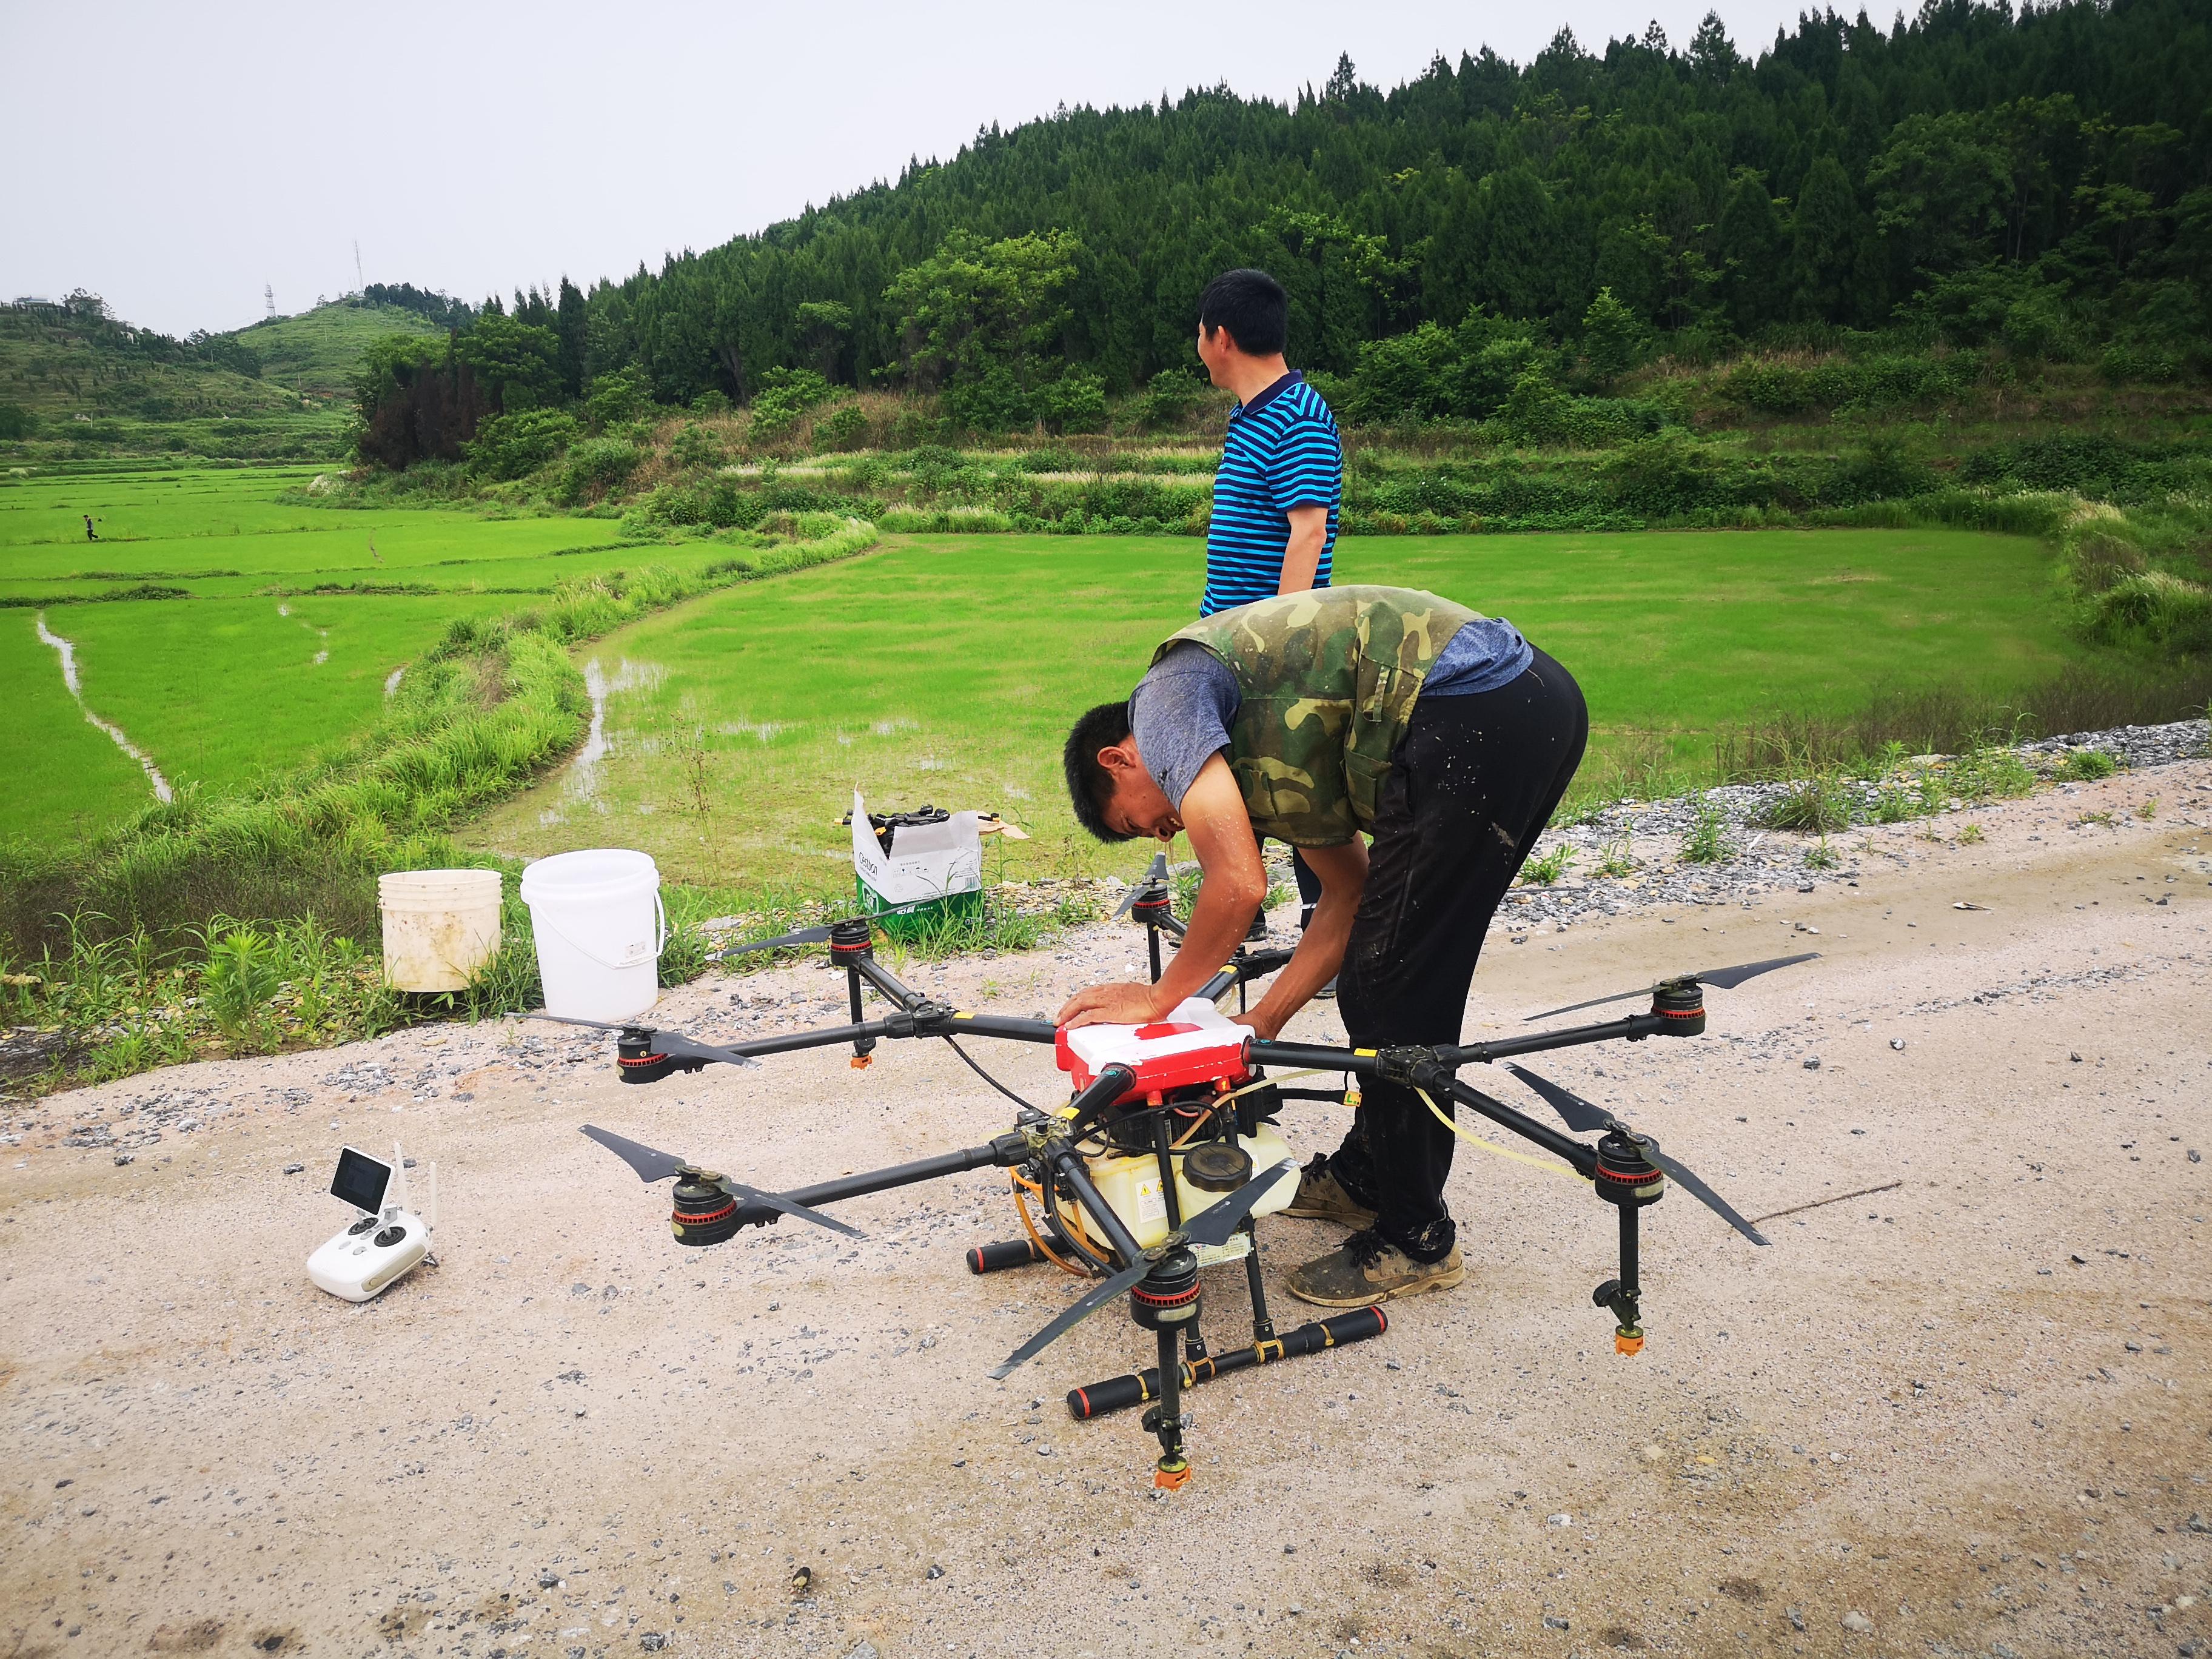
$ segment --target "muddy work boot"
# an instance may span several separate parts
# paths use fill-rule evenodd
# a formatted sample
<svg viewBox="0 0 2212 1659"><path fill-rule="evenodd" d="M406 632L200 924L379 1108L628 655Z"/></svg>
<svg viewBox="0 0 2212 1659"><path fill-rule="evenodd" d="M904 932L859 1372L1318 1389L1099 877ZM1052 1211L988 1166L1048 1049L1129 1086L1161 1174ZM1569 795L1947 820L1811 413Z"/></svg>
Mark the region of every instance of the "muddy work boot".
<svg viewBox="0 0 2212 1659"><path fill-rule="evenodd" d="M1326 1154L1316 1154L1302 1170L1296 1195L1282 1213L1296 1218L1322 1219L1356 1230L1372 1226L1376 1212L1355 1200L1329 1169Z"/></svg>
<svg viewBox="0 0 2212 1659"><path fill-rule="evenodd" d="M1456 1247L1435 1262L1417 1261L1370 1229L1364 1229L1351 1235L1338 1249L1296 1269L1285 1281L1291 1294L1303 1301L1328 1308L1359 1308L1399 1297L1457 1287L1467 1275Z"/></svg>

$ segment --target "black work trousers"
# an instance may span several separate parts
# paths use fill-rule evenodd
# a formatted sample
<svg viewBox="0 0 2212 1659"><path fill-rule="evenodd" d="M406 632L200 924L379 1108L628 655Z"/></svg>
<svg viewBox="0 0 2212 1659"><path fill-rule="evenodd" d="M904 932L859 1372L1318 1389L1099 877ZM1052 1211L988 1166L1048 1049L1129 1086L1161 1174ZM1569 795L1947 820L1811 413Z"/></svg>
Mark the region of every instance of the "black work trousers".
<svg viewBox="0 0 2212 1659"><path fill-rule="evenodd" d="M1579 686L1557 662L1538 650L1529 668L1509 685L1486 694L1419 698L1378 799L1366 880L1339 978L1339 1006L1352 1046L1362 1048L1457 1043L1474 971L1491 921L1575 774L1588 740L1588 713ZM1419 1261L1448 1254L1456 1236L1442 1194L1453 1162L1455 1138L1408 1087L1368 1080L1352 1127L1328 1164L1349 1195L1377 1211L1376 1227L1385 1239ZM1448 1096L1436 1103L1448 1115L1455 1107Z"/></svg>

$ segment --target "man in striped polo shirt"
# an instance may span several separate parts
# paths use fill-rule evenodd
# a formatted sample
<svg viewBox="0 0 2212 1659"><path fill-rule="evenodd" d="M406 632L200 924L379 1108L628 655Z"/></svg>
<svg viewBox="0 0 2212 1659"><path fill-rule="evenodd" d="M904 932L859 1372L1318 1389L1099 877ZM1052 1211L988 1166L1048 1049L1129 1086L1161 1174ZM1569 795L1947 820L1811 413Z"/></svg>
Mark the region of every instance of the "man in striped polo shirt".
<svg viewBox="0 0 2212 1659"><path fill-rule="evenodd" d="M1226 271L1210 283L1200 301L1196 348L1213 384L1237 397L1216 477L1207 544L1207 568L1201 616L1285 593L1328 586L1341 494L1341 451L1336 424L1325 402L1285 362L1287 298L1279 284L1264 271L1247 269Z"/></svg>
<svg viewBox="0 0 2212 1659"><path fill-rule="evenodd" d="M1286 362L1287 295L1273 277L1256 269L1237 269L1218 275L1201 295L1196 344L1212 382L1236 396L1216 478L1207 540L1207 568L1200 617L1268 598L1329 586L1341 495L1341 448L1336 423L1325 401ZM1322 890L1318 877L1294 848L1291 859L1301 902L1301 927L1310 924Z"/></svg>

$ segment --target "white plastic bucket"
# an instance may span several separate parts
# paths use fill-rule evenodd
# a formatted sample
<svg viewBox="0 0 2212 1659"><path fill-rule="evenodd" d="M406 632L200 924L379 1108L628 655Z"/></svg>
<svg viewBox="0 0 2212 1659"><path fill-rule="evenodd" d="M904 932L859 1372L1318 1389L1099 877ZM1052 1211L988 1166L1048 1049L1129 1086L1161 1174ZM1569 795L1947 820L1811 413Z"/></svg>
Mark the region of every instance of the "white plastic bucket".
<svg viewBox="0 0 2212 1659"><path fill-rule="evenodd" d="M657 963L667 936L657 868L649 854L619 849L593 849L555 855L528 865L520 878L520 896L530 909L547 1012L572 1018L619 1021L646 1012L658 1000Z"/></svg>
<svg viewBox="0 0 2212 1659"><path fill-rule="evenodd" d="M379 877L385 981L393 988L410 992L448 992L464 989L498 951L501 939L501 876L496 870L446 869L388 872Z"/></svg>

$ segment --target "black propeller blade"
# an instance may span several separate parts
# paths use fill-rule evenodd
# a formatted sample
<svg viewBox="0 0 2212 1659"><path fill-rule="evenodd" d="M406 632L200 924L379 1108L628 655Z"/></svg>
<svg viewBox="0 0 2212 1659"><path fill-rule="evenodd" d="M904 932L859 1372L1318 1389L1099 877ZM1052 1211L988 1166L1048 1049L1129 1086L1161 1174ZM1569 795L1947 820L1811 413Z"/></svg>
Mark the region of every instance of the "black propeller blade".
<svg viewBox="0 0 2212 1659"><path fill-rule="evenodd" d="M1731 989L1759 975L1817 958L1819 952L1810 952L1726 967L1680 976L1715 988ZM1618 1001L1649 996L1654 988L1646 988L1593 999L1526 1017L1523 1024Z"/></svg>
<svg viewBox="0 0 2212 1659"><path fill-rule="evenodd" d="M1691 1170L1662 1151L1655 1136L1632 1129L1590 1101L1519 1066L1509 1064L1504 1067L1552 1105L1570 1127L1580 1133L1614 1130L1635 1142L1650 1162L1754 1243L1764 1246L1771 1242Z"/></svg>
<svg viewBox="0 0 2212 1659"><path fill-rule="evenodd" d="M712 1063L733 1063L742 1066L757 1066L759 1062L749 1055L733 1054L727 1049L702 1044L680 1033L654 1030L647 1034L653 1051L673 1060L696 1059Z"/></svg>
<svg viewBox="0 0 2212 1659"><path fill-rule="evenodd" d="M994 1379L1003 1379L1100 1307L1130 1291L1149 1273L1157 1261L1179 1244L1195 1243L1217 1248L1224 1245L1263 1196L1287 1173L1297 1171L1296 1161L1285 1159L1188 1221L1183 1228L1144 1254L1134 1264L1088 1291L988 1373Z"/></svg>
<svg viewBox="0 0 2212 1659"><path fill-rule="evenodd" d="M648 1184L692 1170L732 1198L741 1202L756 1202L858 1240L866 1237L859 1231L821 1212L704 1170L690 1162L591 1125L582 1126L583 1134L619 1156Z"/></svg>
<svg viewBox="0 0 2212 1659"><path fill-rule="evenodd" d="M828 942L832 933L832 927L825 925L798 930L781 935L756 940L728 947L710 954L708 960L720 960L738 955L758 951L787 948Z"/></svg>
<svg viewBox="0 0 2212 1659"><path fill-rule="evenodd" d="M588 1029L618 1031L643 1028L635 1022L618 1023L555 1015L541 1009L521 1013L519 1018L543 1020Z"/></svg>
<svg viewBox="0 0 2212 1659"><path fill-rule="evenodd" d="M1613 1127L1616 1121L1609 1113L1572 1091L1510 1062L1503 1067L1551 1104L1571 1130L1584 1133L1600 1132Z"/></svg>

